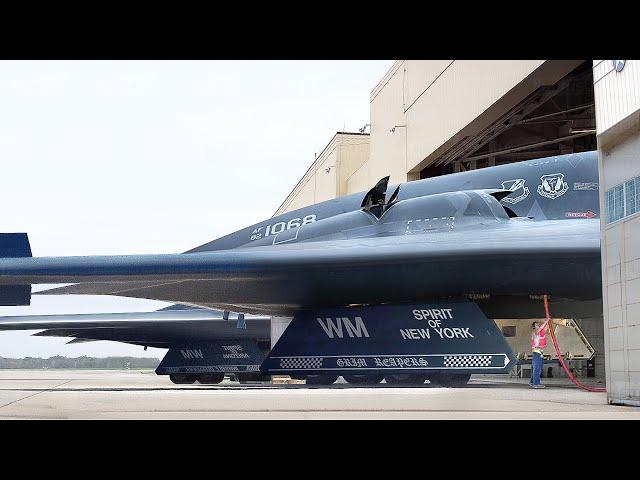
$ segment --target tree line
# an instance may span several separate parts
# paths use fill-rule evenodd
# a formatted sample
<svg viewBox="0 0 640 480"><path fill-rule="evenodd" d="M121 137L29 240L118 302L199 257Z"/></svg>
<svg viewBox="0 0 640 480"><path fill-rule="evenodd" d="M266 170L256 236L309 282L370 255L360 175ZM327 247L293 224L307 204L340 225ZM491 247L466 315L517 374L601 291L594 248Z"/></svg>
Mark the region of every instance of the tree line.
<svg viewBox="0 0 640 480"><path fill-rule="evenodd" d="M0 357L0 369L155 369L158 365L161 359L149 357L140 358L138 357L111 357L99 358L83 356L77 357L54 356L49 358L26 357L21 359Z"/></svg>

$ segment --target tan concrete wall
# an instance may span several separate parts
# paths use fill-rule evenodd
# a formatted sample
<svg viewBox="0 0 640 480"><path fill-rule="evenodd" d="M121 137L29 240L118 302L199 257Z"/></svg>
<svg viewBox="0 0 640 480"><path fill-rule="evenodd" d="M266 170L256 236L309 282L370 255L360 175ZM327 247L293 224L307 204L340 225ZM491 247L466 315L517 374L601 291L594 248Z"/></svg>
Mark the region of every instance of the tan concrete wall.
<svg viewBox="0 0 640 480"><path fill-rule="evenodd" d="M373 185L369 178L369 168L368 164L364 164L350 176L347 181L347 193L354 193L363 191L367 191Z"/></svg>
<svg viewBox="0 0 640 480"><path fill-rule="evenodd" d="M370 107L371 138L370 157L365 168L368 168L367 176L369 184L373 184L386 175L391 175L390 183L406 182L406 120L404 112L404 60L394 63L385 76L372 92ZM395 126L395 132L390 131Z"/></svg>
<svg viewBox="0 0 640 480"><path fill-rule="evenodd" d="M406 106L407 124L407 171L414 169L425 159L456 134L473 121L544 63L544 60L482 61L457 60L438 64L439 76L429 84L423 85L424 90L417 99ZM410 78L417 75L415 61L407 61L407 85L415 82Z"/></svg>
<svg viewBox="0 0 640 480"><path fill-rule="evenodd" d="M339 159L340 149L337 144L331 151L326 154L318 164L314 175L315 179L315 196L313 200L310 204L324 201L330 199L335 198L338 192L337 185L337 172L339 168Z"/></svg>
<svg viewBox="0 0 640 480"><path fill-rule="evenodd" d="M339 195L344 195L348 193L349 178L359 169L369 156L369 135L365 135L345 133L337 133L317 158L302 178L275 213L276 215L334 198Z"/></svg>
<svg viewBox="0 0 640 480"><path fill-rule="evenodd" d="M495 104L517 85L544 64L544 60L487 61L449 60L438 60L422 61L407 60L395 62L380 83L371 92L371 154L369 162L370 180L378 179L389 173L392 182L409 180L407 173L423 167L424 161L464 128ZM395 124L404 126L391 132ZM508 109L513 102L506 102L504 110Z"/></svg>
<svg viewBox="0 0 640 480"><path fill-rule="evenodd" d="M341 135L338 147L339 151L337 160L338 164L337 175L337 194L340 196L359 191L359 190L350 190L349 185L350 180L369 158L370 144L370 136L353 136ZM370 187L368 183L361 190L368 190Z"/></svg>
<svg viewBox="0 0 640 480"><path fill-rule="evenodd" d="M471 136L489 125L540 86L553 84L578 65L580 61L509 60L505 61L453 60L432 60L426 61L401 60L394 62L371 92L370 101L371 134L367 142L357 136L337 134L277 212L281 213L333 197L367 190L383 177L389 175L391 183L399 183L418 179L420 169L432 162L450 145L467 136ZM335 178L322 172L321 164L332 164L325 159L335 148L339 150L333 164L338 165ZM328 183L332 178L337 182L333 193Z"/></svg>
<svg viewBox="0 0 640 480"><path fill-rule="evenodd" d="M606 214L602 216L602 228L603 300L606 355L607 387L609 399L616 402L634 402L640 406L640 212L613 223L606 224ZM600 154L602 197L607 190L623 181L640 175L640 134L626 139L621 143L610 148L606 154ZM604 209L604 198L601 204Z"/></svg>
<svg viewBox="0 0 640 480"><path fill-rule="evenodd" d="M313 175L307 176L304 180L304 182L300 184L299 188L295 196L291 198L286 207L285 207L287 211L297 209L313 203L315 200L315 171Z"/></svg>
<svg viewBox="0 0 640 480"><path fill-rule="evenodd" d="M594 86L599 157L600 190L601 220L601 242L604 322L606 361L607 396L610 402L640 405L640 212L629 215L618 221L607 223L606 191L640 175L640 136L638 117L640 106L640 61L627 61L622 72L616 72L610 60L596 60L594 64Z"/></svg>

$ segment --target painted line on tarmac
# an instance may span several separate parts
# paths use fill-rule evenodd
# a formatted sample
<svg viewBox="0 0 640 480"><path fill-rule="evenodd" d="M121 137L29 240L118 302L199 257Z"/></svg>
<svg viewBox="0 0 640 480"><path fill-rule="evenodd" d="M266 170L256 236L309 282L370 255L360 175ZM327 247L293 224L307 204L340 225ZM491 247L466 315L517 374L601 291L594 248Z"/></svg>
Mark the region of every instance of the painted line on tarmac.
<svg viewBox="0 0 640 480"><path fill-rule="evenodd" d="M61 381L68 380L65 378L0 378L0 382L3 381Z"/></svg>
<svg viewBox="0 0 640 480"><path fill-rule="evenodd" d="M34 393L7 403L2 405L0 405L0 409L19 402L46 392L54 391L58 387L69 383L74 380L67 380L63 382L48 389L39 389ZM20 389L21 391L25 391L24 389ZM30 390L25 390L28 391Z"/></svg>

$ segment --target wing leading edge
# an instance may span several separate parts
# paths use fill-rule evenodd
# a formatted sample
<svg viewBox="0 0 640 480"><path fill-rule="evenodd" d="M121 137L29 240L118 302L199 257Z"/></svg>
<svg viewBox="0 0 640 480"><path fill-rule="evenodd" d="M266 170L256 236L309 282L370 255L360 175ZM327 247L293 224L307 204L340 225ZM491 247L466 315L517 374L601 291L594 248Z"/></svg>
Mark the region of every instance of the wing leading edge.
<svg viewBox="0 0 640 480"><path fill-rule="evenodd" d="M550 293L572 298L597 298L600 294L600 249L598 220L535 222L513 221L497 228L343 240L321 241L188 254L76 257L0 258L0 285L43 283L79 283L44 293L114 295L170 301L250 313L290 313L306 307L412 301L436 297L471 293L526 294Z"/></svg>

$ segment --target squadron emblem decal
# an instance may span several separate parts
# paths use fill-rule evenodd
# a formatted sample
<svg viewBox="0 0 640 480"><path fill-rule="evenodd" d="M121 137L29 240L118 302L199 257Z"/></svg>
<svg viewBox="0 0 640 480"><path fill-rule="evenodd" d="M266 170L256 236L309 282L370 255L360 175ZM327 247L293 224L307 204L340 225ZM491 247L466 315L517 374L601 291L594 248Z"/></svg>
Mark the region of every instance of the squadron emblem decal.
<svg viewBox="0 0 640 480"><path fill-rule="evenodd" d="M502 199L505 203L515 204L523 200L528 197L529 193L529 188L525 184L525 179L519 178L520 179L506 180L501 183L503 189L511 191L513 194L517 194L517 196L509 196Z"/></svg>
<svg viewBox="0 0 640 480"><path fill-rule="evenodd" d="M568 189L568 185L566 181L564 181L564 174L560 173L555 173L541 176L541 184L537 188L537 192L542 196L553 200L563 195Z"/></svg>

